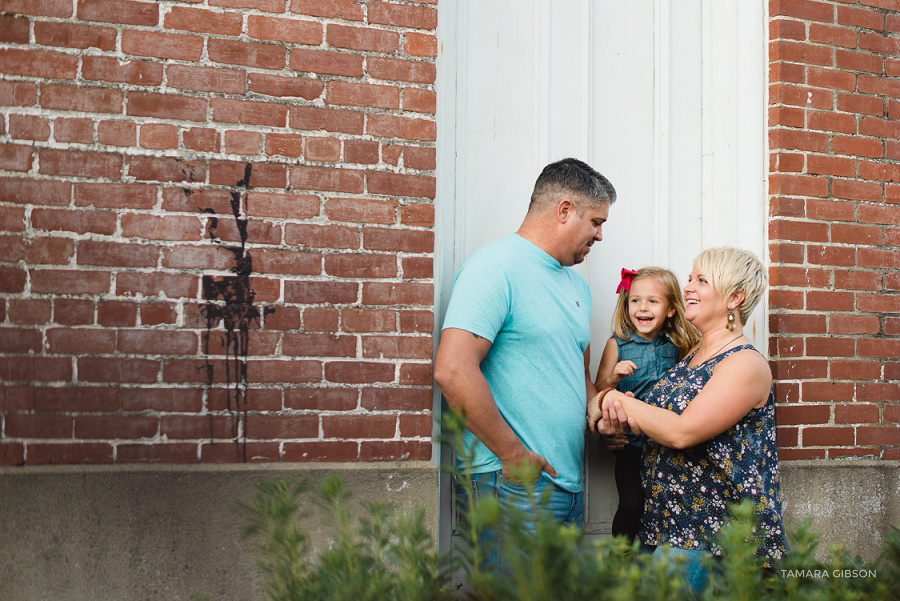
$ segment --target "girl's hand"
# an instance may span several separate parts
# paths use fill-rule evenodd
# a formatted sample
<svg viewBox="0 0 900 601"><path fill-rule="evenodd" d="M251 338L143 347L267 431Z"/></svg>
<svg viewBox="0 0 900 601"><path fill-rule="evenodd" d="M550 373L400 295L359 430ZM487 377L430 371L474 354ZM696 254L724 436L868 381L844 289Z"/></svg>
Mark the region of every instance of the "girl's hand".
<svg viewBox="0 0 900 601"><path fill-rule="evenodd" d="M626 377L632 375L637 368L636 363L630 360L624 360L618 362L615 366L612 373L608 378L613 388Z"/></svg>

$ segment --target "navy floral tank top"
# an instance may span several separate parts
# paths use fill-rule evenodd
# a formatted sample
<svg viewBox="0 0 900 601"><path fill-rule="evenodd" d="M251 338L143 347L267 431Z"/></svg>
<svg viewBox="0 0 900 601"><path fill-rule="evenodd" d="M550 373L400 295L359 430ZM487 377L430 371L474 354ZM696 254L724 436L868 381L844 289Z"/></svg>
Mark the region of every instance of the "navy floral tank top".
<svg viewBox="0 0 900 601"><path fill-rule="evenodd" d="M783 526L774 416L774 395L771 391L764 406L753 409L736 424L716 437L687 449L672 449L645 438L642 467L642 481L645 497L645 509L640 536L643 543L656 546L666 543L676 548L709 550L715 555L721 555L721 549L711 542L728 517L727 506L750 498L756 506L759 524L756 530L761 543L757 553L770 568L783 557L788 547ZM751 345L741 345L718 355L697 366L689 366L693 353L673 367L643 399L647 403L681 414L710 378L716 365L731 354L746 349L756 349Z"/></svg>

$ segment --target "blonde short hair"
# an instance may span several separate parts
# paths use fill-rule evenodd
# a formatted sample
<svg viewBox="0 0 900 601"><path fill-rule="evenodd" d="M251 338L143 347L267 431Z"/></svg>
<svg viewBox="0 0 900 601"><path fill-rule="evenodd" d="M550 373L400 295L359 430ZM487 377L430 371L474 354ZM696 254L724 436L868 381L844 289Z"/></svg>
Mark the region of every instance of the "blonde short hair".
<svg viewBox="0 0 900 601"><path fill-rule="evenodd" d="M741 323L746 324L750 314L759 302L766 288L768 279L766 269L756 255L746 250L730 247L719 247L702 251L694 260L693 267L695 271L704 275L709 281L714 291L727 301L730 296L740 291L744 292L745 297L739 308Z"/></svg>

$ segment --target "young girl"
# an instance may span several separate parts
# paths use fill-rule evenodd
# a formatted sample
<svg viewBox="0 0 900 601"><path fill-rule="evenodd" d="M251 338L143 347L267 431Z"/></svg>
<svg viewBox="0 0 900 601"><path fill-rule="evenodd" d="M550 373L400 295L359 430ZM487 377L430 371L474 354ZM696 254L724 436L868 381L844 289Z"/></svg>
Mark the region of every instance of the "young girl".
<svg viewBox="0 0 900 601"><path fill-rule="evenodd" d="M657 267L644 267L636 272L622 268L622 279L616 291L619 295L612 324L613 335L605 346L601 359L596 382L597 390L613 388L622 392L630 392L640 399L676 363L689 353L699 339L697 331L684 317L685 308L678 279L672 271ZM638 532L644 508L644 498L640 481L641 458L641 444L639 436L629 435L629 444L616 453L615 479L619 496L619 505L612 524L612 535L625 535L632 543ZM591 402L588 407L588 416L600 413L599 402Z"/></svg>

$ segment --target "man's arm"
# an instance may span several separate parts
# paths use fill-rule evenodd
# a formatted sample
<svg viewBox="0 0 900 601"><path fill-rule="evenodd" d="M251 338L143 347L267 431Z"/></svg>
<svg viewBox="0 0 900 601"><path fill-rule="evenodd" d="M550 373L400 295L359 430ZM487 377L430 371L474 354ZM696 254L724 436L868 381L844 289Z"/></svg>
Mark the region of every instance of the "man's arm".
<svg viewBox="0 0 900 601"><path fill-rule="evenodd" d="M480 364L490 349L491 342L468 331L452 328L443 330L435 362L435 379L444 397L455 412L466 411L466 427L493 452L503 462L503 476L512 477L511 468L525 463L538 464L542 470L554 477L558 475L555 469L541 456L527 449L515 434L498 410L490 388L480 368Z"/></svg>

